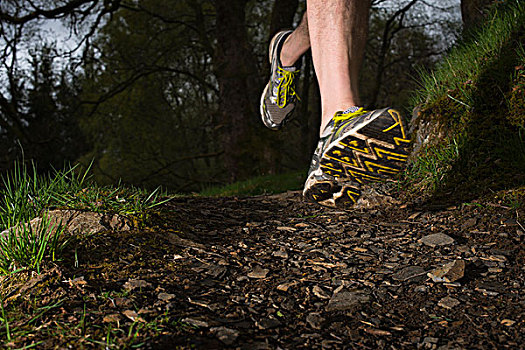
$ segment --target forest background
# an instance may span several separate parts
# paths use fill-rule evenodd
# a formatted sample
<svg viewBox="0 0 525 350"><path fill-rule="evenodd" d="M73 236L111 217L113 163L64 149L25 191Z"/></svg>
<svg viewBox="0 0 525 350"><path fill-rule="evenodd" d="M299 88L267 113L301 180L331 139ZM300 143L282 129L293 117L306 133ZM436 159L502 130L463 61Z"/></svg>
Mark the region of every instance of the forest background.
<svg viewBox="0 0 525 350"><path fill-rule="evenodd" d="M268 41L279 29L296 26L305 10L305 2L297 0L178 0L166 1L144 0L71 0L41 1L1 0L0 5L0 151L0 169L2 173L10 169L16 160L34 160L41 172L62 168L66 163L91 164L95 180L103 185L120 182L148 188L162 186L175 192L189 192L259 175L307 170L319 133L320 98L310 55L306 54L301 63L302 74L297 87L301 102L294 119L281 133L267 130L260 121L258 104L261 92L268 79ZM417 88L418 70L430 70L456 40L463 26L474 22L480 8L491 1L427 0L373 0L372 4L369 39L361 77L361 93L367 109L389 105L402 109L409 118L411 111L410 93Z"/></svg>

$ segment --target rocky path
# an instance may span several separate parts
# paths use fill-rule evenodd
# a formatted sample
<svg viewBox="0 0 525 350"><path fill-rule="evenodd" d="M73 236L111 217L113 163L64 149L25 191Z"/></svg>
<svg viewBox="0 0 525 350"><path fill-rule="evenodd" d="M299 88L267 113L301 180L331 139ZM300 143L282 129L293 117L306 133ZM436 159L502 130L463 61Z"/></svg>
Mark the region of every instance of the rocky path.
<svg viewBox="0 0 525 350"><path fill-rule="evenodd" d="M299 193L292 192L282 195L245 198L181 198L167 205L151 229L125 232L106 232L95 236L76 251L76 267L62 263L30 287L40 287L40 304L61 299L67 300L42 320L45 327L32 340L47 337L43 347L70 344L98 347L113 336L110 346L125 347L133 344L152 349L171 348L310 349L392 349L525 348L525 269L524 230L519 211L499 203L469 204L445 208L421 208L393 206L347 211L333 210L302 202ZM74 324L84 313L84 334L69 338L55 331L51 322Z"/></svg>

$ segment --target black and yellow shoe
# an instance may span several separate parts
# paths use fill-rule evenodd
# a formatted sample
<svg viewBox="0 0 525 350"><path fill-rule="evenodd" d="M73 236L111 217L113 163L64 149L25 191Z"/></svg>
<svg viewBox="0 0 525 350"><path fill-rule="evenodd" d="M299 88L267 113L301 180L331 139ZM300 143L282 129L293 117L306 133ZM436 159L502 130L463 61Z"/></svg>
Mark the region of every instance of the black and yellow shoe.
<svg viewBox="0 0 525 350"><path fill-rule="evenodd" d="M361 108L352 108L344 112L337 112L323 132L317 148L314 154L303 193L305 198L325 206L345 208L350 207L356 203L361 193L361 185L367 183L391 178L404 169L408 157L410 141L408 136L406 123L398 111L388 108L371 111L366 111Z"/></svg>

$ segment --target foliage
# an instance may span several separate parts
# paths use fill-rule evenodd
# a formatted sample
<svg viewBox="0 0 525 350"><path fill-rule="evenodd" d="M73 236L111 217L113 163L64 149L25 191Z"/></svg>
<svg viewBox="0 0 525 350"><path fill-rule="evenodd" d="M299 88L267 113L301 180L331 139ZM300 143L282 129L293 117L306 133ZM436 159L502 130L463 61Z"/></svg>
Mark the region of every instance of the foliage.
<svg viewBox="0 0 525 350"><path fill-rule="evenodd" d="M436 64L451 44L455 42L459 31L459 13L456 1L441 1L438 7L434 7L423 1L405 1L381 1L372 6L369 31L369 36L366 48L365 60L361 72L361 88L363 100L365 104L378 107L391 105L401 108L407 108L413 90L417 88L417 82L414 78L417 74L416 66L423 66L430 69Z"/></svg>
<svg viewBox="0 0 525 350"><path fill-rule="evenodd" d="M290 18L296 8L295 24L299 21L304 9L304 2L287 0L287 20L274 21L280 9L272 0L238 2L234 6L226 1L180 0L170 3L148 0L125 2L114 0L102 2L89 0L56 2L11 0L0 7L0 14L8 30L0 36L0 42L10 42L3 57L6 70L0 70L0 79L4 84L0 109L0 146L7 150L0 159L0 168L8 169L16 157L37 160L41 172L60 167L64 161L87 164L94 159L92 173L97 182L104 185L119 182L149 188L162 186L176 192L200 191L204 186L224 184L235 177L287 172L307 168L318 138L320 99L311 60L308 56L303 60L302 76L297 87L303 102L296 112L297 118L280 134L266 130L259 121L257 103L268 73L268 45L271 26L291 26ZM454 13L448 0L436 7L419 0L382 0L373 2L369 45L362 76L362 93L366 104L403 106L412 83L415 62L431 66L446 45L454 40L453 24L457 19L458 7ZM45 32L47 26L68 29L77 36L55 40ZM83 51L69 51L60 42L74 40ZM216 24L224 23L223 29L235 28L225 41ZM240 22L218 21L228 14ZM24 56L30 58L30 64L24 63ZM436 37L437 30L446 34Z"/></svg>
<svg viewBox="0 0 525 350"><path fill-rule="evenodd" d="M216 86L210 62L211 42L207 43L210 5L205 1L180 1L175 4L144 0L137 5L145 11L120 11L102 28L96 41L97 51L92 53L94 60L86 62L82 99L89 102L83 112L82 127L92 141L92 150L83 157L83 162L95 158L94 174L98 183L113 184L120 178L125 183L148 187L165 186L177 190L195 188L199 183L212 181L222 170L216 159L220 152L218 148L215 120L216 98ZM122 92L113 93L122 87Z"/></svg>
<svg viewBox="0 0 525 350"><path fill-rule="evenodd" d="M79 102L75 97L78 93L78 88L70 70L66 66L59 70L59 65L55 61L56 57L52 47L46 44L34 43L34 47L28 52L29 60L28 68L13 71L6 88L10 89L11 101L1 100L12 113L17 115L17 121L9 121L9 117L0 107L0 118L10 125L6 127L0 124L0 144L5 152L0 160L0 169L8 169L13 163L13 159L23 157L31 159L38 159L41 165L41 171L45 172L60 166L65 162L74 160L87 150L82 132L79 129L75 111ZM18 125L16 133L11 129Z"/></svg>

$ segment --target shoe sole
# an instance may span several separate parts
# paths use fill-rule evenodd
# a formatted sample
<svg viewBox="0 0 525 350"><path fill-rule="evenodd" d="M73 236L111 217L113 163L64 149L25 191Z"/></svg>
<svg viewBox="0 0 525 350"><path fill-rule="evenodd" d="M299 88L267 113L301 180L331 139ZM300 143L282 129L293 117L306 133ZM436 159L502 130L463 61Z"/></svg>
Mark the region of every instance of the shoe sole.
<svg viewBox="0 0 525 350"><path fill-rule="evenodd" d="M407 138L407 127L399 112L393 109L384 109L373 112L351 129L345 132L336 140L330 144L326 148L320 160L320 165L318 169L310 174L305 186L304 194L305 198L325 206L343 208L353 206L361 195L360 187L364 184L392 178L405 168L409 152L408 146L412 140ZM348 123L352 123L351 119Z"/></svg>

